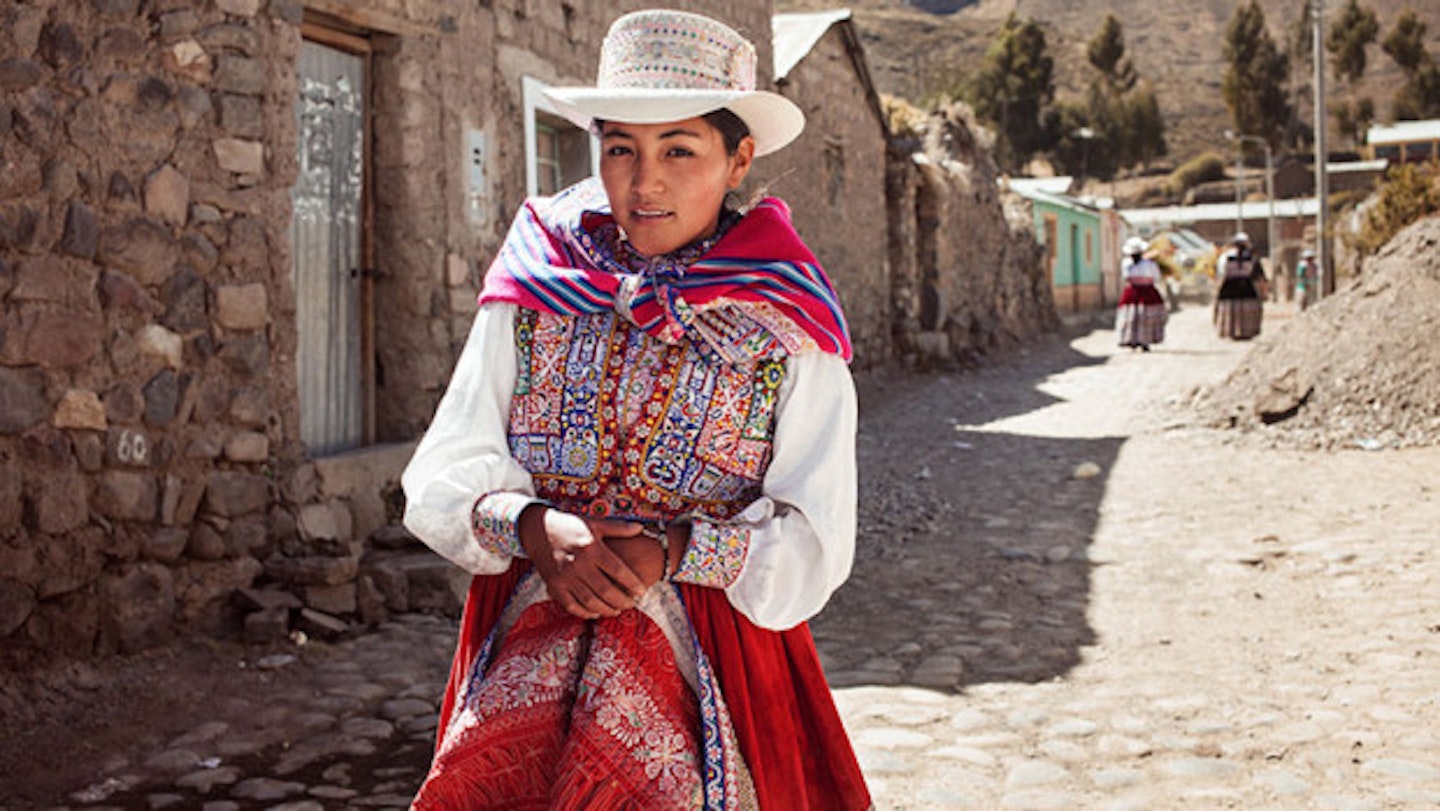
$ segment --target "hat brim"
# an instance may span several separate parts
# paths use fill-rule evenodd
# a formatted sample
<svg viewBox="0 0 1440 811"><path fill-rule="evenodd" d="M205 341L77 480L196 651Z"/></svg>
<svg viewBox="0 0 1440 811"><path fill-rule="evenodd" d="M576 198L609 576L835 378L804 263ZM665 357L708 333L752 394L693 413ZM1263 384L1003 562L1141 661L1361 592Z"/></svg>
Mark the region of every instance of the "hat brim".
<svg viewBox="0 0 1440 811"><path fill-rule="evenodd" d="M796 138L804 128L805 118L799 107L785 97L766 91L747 91L629 88L553 87L542 91L562 115L581 128L589 130L595 119L637 124L663 123L696 117L721 109L728 109L745 122L755 142L757 157L778 151Z"/></svg>

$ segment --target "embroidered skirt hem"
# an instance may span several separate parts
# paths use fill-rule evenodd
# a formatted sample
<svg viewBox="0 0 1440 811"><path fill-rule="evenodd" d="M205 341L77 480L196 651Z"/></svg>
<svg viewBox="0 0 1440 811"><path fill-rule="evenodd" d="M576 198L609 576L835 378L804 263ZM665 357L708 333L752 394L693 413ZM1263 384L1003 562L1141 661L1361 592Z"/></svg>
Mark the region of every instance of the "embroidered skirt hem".
<svg viewBox="0 0 1440 811"><path fill-rule="evenodd" d="M1158 290L1152 284L1127 284L1122 294L1117 311L1116 327L1120 346L1146 346L1162 343L1168 315L1167 308Z"/></svg>
<svg viewBox="0 0 1440 811"><path fill-rule="evenodd" d="M540 784L541 790L523 798L522 806L548 809L590 807L595 799L623 808L700 807L687 801L676 806L674 789L684 783L683 796L694 796L689 767L675 770L665 803L646 802L633 774L625 785L625 749L613 744L625 734L625 709L648 697L691 695L691 706L652 707L634 717L648 724L663 718L673 732L696 718L696 736L675 734L662 742L661 753L643 752L650 775L677 762L694 763L686 753L709 752L715 710L728 717L729 744L739 749L739 764L727 764L726 808L865 810L871 806L868 791L831 696L806 624L780 633L757 628L731 607L723 591L684 584L676 588L701 658L701 697L697 703L682 681L655 685L666 669L645 663L672 648L652 632L655 624L641 617L627 626L571 620L547 601L526 607L498 644L490 632L516 612L506 610L529 565L518 560L505 574L473 578L439 721L435 762L414 808L441 809L520 807L514 794L509 805L488 805L482 798L490 789L467 783L509 762L520 785ZM530 709L535 685L550 685L555 662L570 666L569 650L592 662L575 666L574 690L546 698L556 717L539 717ZM487 738L553 754L557 767L531 773L531 756L489 764L491 746L474 743ZM615 652L630 660L630 671L641 676L612 688L610 677L598 670L613 670ZM504 712L480 734L463 725L487 722L487 708L498 704L522 712ZM708 760L701 776L711 797L715 770ZM705 684L719 684L717 701L704 700ZM652 735L636 743L653 751L658 743ZM576 644L575 622L587 627ZM479 757L469 766L462 748ZM530 691L521 696L512 691L516 683ZM740 779L739 802L730 778ZM517 671L527 675L518 682L507 683ZM575 735L574 716L586 722ZM586 706L599 707L588 721ZM612 699L600 694L618 688Z"/></svg>

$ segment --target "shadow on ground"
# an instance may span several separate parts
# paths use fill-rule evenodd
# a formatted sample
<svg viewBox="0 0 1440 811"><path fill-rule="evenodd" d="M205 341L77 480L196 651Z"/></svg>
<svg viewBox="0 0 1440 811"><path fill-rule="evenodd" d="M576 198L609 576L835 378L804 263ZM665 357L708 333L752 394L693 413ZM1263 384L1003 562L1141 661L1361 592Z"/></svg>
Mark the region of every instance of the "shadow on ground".
<svg viewBox="0 0 1440 811"><path fill-rule="evenodd" d="M861 378L860 529L854 574L812 626L833 686L906 685L954 691L989 681L1039 682L1062 675L1079 662L1082 648L1096 641L1087 620L1091 564L1088 555L1105 490L1105 471L1111 470L1125 437L1059 438L973 430L965 428L1042 409L1059 401L1039 388L1052 374L1105 361L1076 351L1060 338L1007 355L995 365L971 372L917 377L875 375ZM1090 462L1099 475L1076 476Z"/></svg>

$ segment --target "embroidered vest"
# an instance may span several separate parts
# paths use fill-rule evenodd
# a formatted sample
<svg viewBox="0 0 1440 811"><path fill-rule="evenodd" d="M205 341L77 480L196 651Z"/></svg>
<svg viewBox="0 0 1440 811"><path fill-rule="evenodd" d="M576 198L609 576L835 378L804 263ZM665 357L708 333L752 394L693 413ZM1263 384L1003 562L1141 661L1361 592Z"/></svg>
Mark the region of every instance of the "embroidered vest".
<svg viewBox="0 0 1440 811"><path fill-rule="evenodd" d="M1252 258L1250 254L1240 254L1236 252L1225 253L1223 272L1224 279L1239 278L1250 278L1252 271Z"/></svg>
<svg viewBox="0 0 1440 811"><path fill-rule="evenodd" d="M731 365L704 359L691 340L667 345L613 312L573 316L522 309L517 312L516 337L519 371L510 420L509 439L512 455L531 473L539 496L570 512L594 516L671 518L687 512L728 519L760 496L762 479L771 458L777 399L786 370L784 350L773 336L758 330L753 340L769 342L772 349L753 364Z"/></svg>

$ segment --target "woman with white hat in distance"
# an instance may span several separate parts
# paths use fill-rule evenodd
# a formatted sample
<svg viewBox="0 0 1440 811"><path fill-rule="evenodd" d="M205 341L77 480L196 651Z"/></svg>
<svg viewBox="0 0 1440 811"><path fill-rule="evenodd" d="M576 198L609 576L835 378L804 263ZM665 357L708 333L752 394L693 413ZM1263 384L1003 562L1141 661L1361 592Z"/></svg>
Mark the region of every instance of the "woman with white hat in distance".
<svg viewBox="0 0 1440 811"><path fill-rule="evenodd" d="M547 90L556 107L601 140L600 178L524 204L486 278L475 325L433 422L404 475L407 526L427 544L474 574L429 773L415 808L686 808L865 809L871 802L805 625L850 573L855 536L855 402L845 321L829 281L791 226L786 204L772 197L743 212L726 204L758 156L782 148L803 129L803 113L782 96L755 90L755 53L749 41L713 19L672 11L646 11L617 19L603 43L597 86Z"/></svg>
<svg viewBox="0 0 1440 811"><path fill-rule="evenodd" d="M1231 246L1217 258L1216 271L1221 283L1214 306L1213 319L1220 337L1238 340L1248 340L1260 334L1263 316L1263 298L1268 282L1259 259L1252 254L1248 234L1240 230L1231 240Z"/></svg>
<svg viewBox="0 0 1440 811"><path fill-rule="evenodd" d="M1168 313L1166 305L1157 285L1161 279L1161 271L1157 262L1146 255L1148 245L1141 237L1133 236L1124 242L1121 272L1125 282L1118 304L1116 327L1120 346L1149 352L1151 345L1163 342Z"/></svg>

